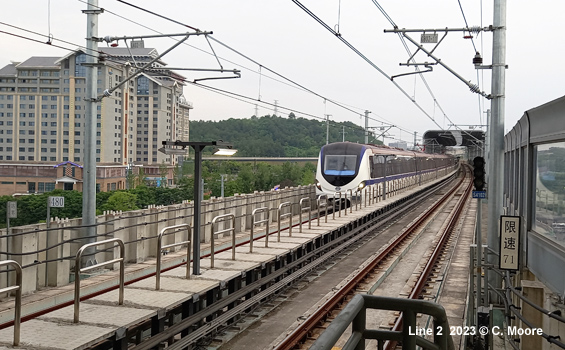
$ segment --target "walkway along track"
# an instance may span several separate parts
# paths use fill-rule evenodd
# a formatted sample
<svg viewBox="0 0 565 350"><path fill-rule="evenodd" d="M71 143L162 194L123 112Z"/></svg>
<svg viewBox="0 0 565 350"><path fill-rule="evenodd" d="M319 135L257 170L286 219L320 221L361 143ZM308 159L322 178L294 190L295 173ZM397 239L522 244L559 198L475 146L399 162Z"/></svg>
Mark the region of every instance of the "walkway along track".
<svg viewBox="0 0 565 350"><path fill-rule="evenodd" d="M416 206L420 198L424 198L439 187L447 185L443 183L431 188L422 190L412 195L373 212L358 220L326 234L290 253L294 255L294 261L288 256L280 258L274 272L262 270L258 279L248 275L244 286L234 291L232 287L228 286L232 291L225 297L220 290L218 297L211 300L206 307L200 310L188 310L180 307L172 311L163 319L178 320L161 326L158 332L153 330L149 321L140 326L136 336L135 346L129 348L139 350L150 349L167 343L167 349L183 349L199 341L202 337L214 333L226 325L234 324L239 318L253 307L274 297L287 288L293 283L324 264L333 257L359 241L363 237L374 233L378 227L395 219ZM99 344L95 349L109 349L109 341L104 344ZM151 328L152 337L147 337L146 331Z"/></svg>
<svg viewBox="0 0 565 350"><path fill-rule="evenodd" d="M395 240L371 261L370 261L338 291L305 320L301 325L292 332L280 343L273 349L280 350L300 349L303 343L321 332L314 329L320 328L324 329L326 321L332 316L332 312L353 296L358 285L380 265L395 250L427 221L457 190L466 185L464 192L456 206L455 213L450 219L430 258L413 289L409 297L415 299L419 298L448 240L453 229L456 225L471 191L471 182L462 177L456 186L446 193L443 198L431 207L413 223ZM401 316L395 323L395 330L401 326ZM386 349L393 349L396 344L386 343ZM469 169L465 167L465 178L469 175Z"/></svg>

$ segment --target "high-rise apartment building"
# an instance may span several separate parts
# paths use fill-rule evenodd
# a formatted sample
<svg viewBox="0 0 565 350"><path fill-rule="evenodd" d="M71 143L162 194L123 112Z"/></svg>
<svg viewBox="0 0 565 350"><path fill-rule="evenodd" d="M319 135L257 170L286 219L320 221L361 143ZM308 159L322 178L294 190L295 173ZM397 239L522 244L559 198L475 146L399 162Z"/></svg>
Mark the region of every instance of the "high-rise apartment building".
<svg viewBox="0 0 565 350"><path fill-rule="evenodd" d="M102 48L98 67L97 84L99 97L107 89L111 89L130 77L129 81L113 92L111 96L105 97L97 104L96 139L97 167L123 167L123 174L134 165L146 167L149 173L163 164L170 166L178 162L177 156L166 155L158 152L163 140L176 140L189 141L189 112L193 105L183 96L184 77L174 72L165 69L166 64L161 59L153 63L151 70L136 74L137 68L156 58L158 54L155 49L144 48L142 42L138 42L135 48ZM86 82L86 52L78 50L63 57L32 57L22 62L13 62L0 69L0 168L21 167L28 168L60 164L65 161L83 165L85 148L89 146L85 144ZM21 188L26 180L18 177ZM0 193L7 194L14 191L4 191L0 188ZM117 187L124 183L121 179Z"/></svg>
<svg viewBox="0 0 565 350"><path fill-rule="evenodd" d="M82 164L85 150L84 133L86 105L85 99L86 85L85 52L77 51L62 57L32 57L23 62L9 64L0 70L0 161L35 162L56 162L71 161ZM153 71L138 74L108 97L103 98L97 107L97 163L136 164L173 164L177 161L157 151L163 140L179 140L188 141L189 111L192 107L183 95L183 77L176 73L161 69L166 65L158 59L153 65ZM104 90L114 87L134 74L136 65L142 65L158 56L154 49L140 47L131 49L113 48L102 48L103 57L98 68L98 94L102 95Z"/></svg>

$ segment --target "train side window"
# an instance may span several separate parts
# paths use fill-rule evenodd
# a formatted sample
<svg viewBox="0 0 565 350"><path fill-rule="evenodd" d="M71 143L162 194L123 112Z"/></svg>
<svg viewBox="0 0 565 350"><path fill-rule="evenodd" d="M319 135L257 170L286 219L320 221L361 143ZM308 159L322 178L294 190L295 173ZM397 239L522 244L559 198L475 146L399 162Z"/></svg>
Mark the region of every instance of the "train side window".
<svg viewBox="0 0 565 350"><path fill-rule="evenodd" d="M383 176L384 172L384 157L377 155L371 157L371 178L379 178Z"/></svg>

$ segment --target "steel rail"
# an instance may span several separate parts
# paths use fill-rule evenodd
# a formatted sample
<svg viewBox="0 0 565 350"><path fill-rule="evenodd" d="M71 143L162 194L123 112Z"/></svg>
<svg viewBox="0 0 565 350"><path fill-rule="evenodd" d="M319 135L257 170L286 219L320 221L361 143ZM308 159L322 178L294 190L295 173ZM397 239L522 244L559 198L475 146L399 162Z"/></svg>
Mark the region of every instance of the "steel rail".
<svg viewBox="0 0 565 350"><path fill-rule="evenodd" d="M445 247L452 233L457 226L461 214L468 201L472 188L472 183L470 180L467 186L464 190L463 194L458 201L453 211L453 215L451 215L439 241L427 263L414 286L408 298L411 299L417 299L423 291L428 281L434 267L439 259L441 254ZM402 313L397 319L391 331L398 331L402 328L403 318ZM396 346L397 341L387 341L384 345L384 350L393 350ZM469 171L467 167L466 176L469 175Z"/></svg>
<svg viewBox="0 0 565 350"><path fill-rule="evenodd" d="M430 208L392 243L368 264L354 277L349 281L337 292L330 298L312 314L297 328L272 350L289 350L295 348L304 338L308 337L309 333L326 319L329 314L347 297L366 276L370 272L374 270L378 264L382 262L395 248L428 219L445 201L462 184L463 179L460 180L442 199L438 201Z"/></svg>
<svg viewBox="0 0 565 350"><path fill-rule="evenodd" d="M322 254L323 256L317 258L311 263L292 273L295 279L315 268L323 262L349 246L356 243L361 238L374 232L375 226L394 219L418 204L418 201L412 201L403 210L390 211L382 214L380 222L370 221L363 224L323 246L320 250L311 252L269 275L267 280L271 281L283 276L289 271ZM264 280L260 279L216 302L205 309L166 329L162 332L145 340L131 349L135 350L149 350L170 339L192 325L226 307L226 306L268 283ZM216 319L217 321L228 320L240 313L239 309L247 309L257 303L257 298L253 297L240 304L232 310L225 312ZM198 329L169 346L173 349L180 348L196 341L197 336L202 336L206 329ZM286 286L290 283L287 276L282 280L265 289L271 293L262 294L260 299L264 299L268 295L272 295L273 291L279 289L279 285ZM414 197L418 198L424 197L439 188L446 183L441 183L424 190ZM219 327L214 320L210 325L212 329Z"/></svg>

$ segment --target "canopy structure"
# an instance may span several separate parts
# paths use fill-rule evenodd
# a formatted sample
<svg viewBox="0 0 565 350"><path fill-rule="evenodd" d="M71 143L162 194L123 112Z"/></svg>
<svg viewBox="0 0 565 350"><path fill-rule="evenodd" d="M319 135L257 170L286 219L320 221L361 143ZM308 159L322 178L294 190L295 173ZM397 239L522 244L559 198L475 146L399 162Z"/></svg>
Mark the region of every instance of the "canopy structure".
<svg viewBox="0 0 565 350"><path fill-rule="evenodd" d="M481 130L429 130L424 133L423 140L425 147L425 153L444 153L446 147L466 147L479 153L482 153L482 149L484 149L485 136L485 132Z"/></svg>

